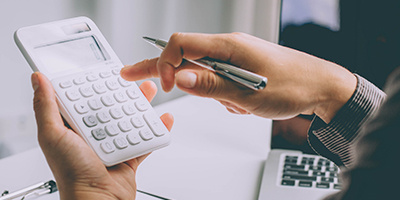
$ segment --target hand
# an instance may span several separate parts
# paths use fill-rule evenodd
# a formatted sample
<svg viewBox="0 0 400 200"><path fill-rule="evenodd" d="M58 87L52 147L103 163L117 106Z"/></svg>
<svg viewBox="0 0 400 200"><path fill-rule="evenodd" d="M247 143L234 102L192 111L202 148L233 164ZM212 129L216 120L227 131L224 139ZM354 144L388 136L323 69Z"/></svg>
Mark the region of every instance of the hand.
<svg viewBox="0 0 400 200"><path fill-rule="evenodd" d="M139 164L148 156L148 154L125 162L107 169L98 157L80 136L65 126L59 112L53 87L45 76L37 72L32 75L32 84L35 91L34 100L34 107L38 128L38 137L39 143L56 180L60 193L61 199L134 199L136 194L135 174ZM157 88L153 82L148 81L143 83L140 88L148 100L151 101L157 92ZM165 114L160 117L169 131L173 124L173 119L171 114Z"/></svg>
<svg viewBox="0 0 400 200"><path fill-rule="evenodd" d="M308 130L312 121L309 120L298 116L290 119L284 120L273 120L272 131L272 137L280 136L291 144L298 145L304 145L307 141Z"/></svg>
<svg viewBox="0 0 400 200"><path fill-rule="evenodd" d="M348 100L354 92L356 85L356 77L344 68L335 64L295 50L274 44L249 35L240 33L211 35L205 34L190 34L178 33L172 35L167 46L159 58L143 61L134 65L125 67L120 73L126 80L137 80L152 77L160 77L164 91L170 91L175 83L182 90L194 95L214 98L222 103L232 112L244 114L251 113L264 117L275 119L287 119L302 114L316 114L327 123ZM204 57L208 57L229 63L267 77L268 81L266 88L260 91L253 91L214 73L186 62L182 62L183 58L196 60Z"/></svg>

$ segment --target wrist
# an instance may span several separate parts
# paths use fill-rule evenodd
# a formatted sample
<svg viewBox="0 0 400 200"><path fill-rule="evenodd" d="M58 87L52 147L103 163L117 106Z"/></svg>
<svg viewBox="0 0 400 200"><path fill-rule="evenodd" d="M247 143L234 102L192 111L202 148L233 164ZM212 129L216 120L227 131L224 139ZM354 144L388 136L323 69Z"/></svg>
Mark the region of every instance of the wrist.
<svg viewBox="0 0 400 200"><path fill-rule="evenodd" d="M352 96L357 86L357 80L356 76L344 68L332 63L332 64L337 66L331 66L326 72L324 77L323 75L324 82L321 84L319 102L315 110L315 114L319 116L325 123L329 123L340 109L345 105Z"/></svg>
<svg viewBox="0 0 400 200"><path fill-rule="evenodd" d="M97 199L106 200L115 200L118 198L101 193L97 193L93 191L85 191L81 190L83 191L77 191L65 193L66 192L62 193L60 190L60 199L63 200L99 200Z"/></svg>
<svg viewBox="0 0 400 200"><path fill-rule="evenodd" d="M109 193L107 189L102 189L99 187L76 183L72 184L64 185L59 183L58 187L60 194L60 199L63 200L72 200L70 199L77 200L93 200L97 199L108 200L113 200L118 199L118 198L110 193Z"/></svg>

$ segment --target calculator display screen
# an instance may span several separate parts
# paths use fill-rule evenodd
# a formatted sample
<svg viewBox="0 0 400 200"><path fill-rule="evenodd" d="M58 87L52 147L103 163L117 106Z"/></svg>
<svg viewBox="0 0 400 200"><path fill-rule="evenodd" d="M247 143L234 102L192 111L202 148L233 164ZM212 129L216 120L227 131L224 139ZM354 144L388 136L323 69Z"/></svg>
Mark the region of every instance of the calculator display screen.
<svg viewBox="0 0 400 200"><path fill-rule="evenodd" d="M106 60L104 54L93 36L87 37L71 40L61 42L37 47L35 50L40 59L44 65L43 67L46 72L50 74L53 74L66 71L82 71L86 67Z"/></svg>

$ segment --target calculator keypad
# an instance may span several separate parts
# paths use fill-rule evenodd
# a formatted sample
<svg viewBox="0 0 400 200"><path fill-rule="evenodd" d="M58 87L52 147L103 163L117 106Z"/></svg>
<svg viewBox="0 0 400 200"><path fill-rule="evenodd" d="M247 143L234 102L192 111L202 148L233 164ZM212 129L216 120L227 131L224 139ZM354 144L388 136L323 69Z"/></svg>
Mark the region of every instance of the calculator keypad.
<svg viewBox="0 0 400 200"><path fill-rule="evenodd" d="M70 89L72 90L67 90L65 93L67 98L71 101L75 101L80 99L80 95L77 90L76 90Z"/></svg>
<svg viewBox="0 0 400 200"><path fill-rule="evenodd" d="M52 84L58 86L58 94L64 94L63 98L70 102L73 108L70 112L74 112L80 116L82 122L90 131L90 136L85 137L92 137L97 142L98 148L102 150L105 154L109 154L126 149L129 147L136 147L153 140L166 134L166 130L160 119L152 110L148 101L141 95L137 85L123 79L119 75L119 69L112 69L89 73L84 73L67 78L63 78L60 80L54 80L58 83Z"/></svg>
<svg viewBox="0 0 400 200"><path fill-rule="evenodd" d="M72 86L73 85L71 81L67 80L68 81L60 82L59 86L62 88L68 88Z"/></svg>
<svg viewBox="0 0 400 200"><path fill-rule="evenodd" d="M101 143L100 146L102 150L106 153L111 153L115 151L115 146L109 142L103 142L105 143Z"/></svg>
<svg viewBox="0 0 400 200"><path fill-rule="evenodd" d="M84 114L88 112L89 112L89 108L86 103L82 102L79 102L75 104L74 107L76 111L80 114Z"/></svg>
<svg viewBox="0 0 400 200"><path fill-rule="evenodd" d="M93 129L92 132L93 137L97 140L101 140L106 138L106 134L104 130L100 128L96 128L98 129Z"/></svg>
<svg viewBox="0 0 400 200"><path fill-rule="evenodd" d="M99 82L95 83L94 82L93 87L94 91L98 94L102 94L108 91L107 90L107 89L105 85L103 84L105 83Z"/></svg>
<svg viewBox="0 0 400 200"><path fill-rule="evenodd" d="M97 120L94 115L91 115L83 117L83 120L86 126L89 127L93 127L97 125L98 124Z"/></svg>
<svg viewBox="0 0 400 200"><path fill-rule="evenodd" d="M141 141L141 140L138 135L138 133L134 133L136 132L127 134L127 139L130 144L133 145L139 144Z"/></svg>

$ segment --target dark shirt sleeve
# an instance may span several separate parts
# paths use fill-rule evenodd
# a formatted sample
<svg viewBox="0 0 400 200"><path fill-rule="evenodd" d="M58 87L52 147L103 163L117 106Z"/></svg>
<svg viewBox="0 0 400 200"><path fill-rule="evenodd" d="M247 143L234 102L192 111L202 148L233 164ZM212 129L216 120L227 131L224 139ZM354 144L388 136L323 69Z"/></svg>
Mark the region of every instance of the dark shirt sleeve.
<svg viewBox="0 0 400 200"><path fill-rule="evenodd" d="M400 174L398 171L400 164L399 156L400 150L400 68L397 68L388 79L384 90L388 96L380 107L368 117L357 131L358 133L353 142L353 158L350 166L342 171L341 175L343 183L343 190L326 198L327 200L360 199L366 200L375 199L398 199L398 193Z"/></svg>
<svg viewBox="0 0 400 200"><path fill-rule="evenodd" d="M400 68L398 68L389 78L385 87L387 97L385 101L379 109L377 113L372 116L365 124L360 131L360 137L355 146L355 150L356 154L353 166L342 173L342 177L344 185L343 190L327 199L399 199L398 191L400 176L398 172L400 164L399 158L400 148Z"/></svg>
<svg viewBox="0 0 400 200"><path fill-rule="evenodd" d="M310 127L308 134L308 139L311 147L319 154L335 162L339 166L344 166L348 167L352 166L355 158L354 145L355 142L359 136L360 129L368 118L374 113L376 112L381 105L386 95L377 87L360 76L356 75L358 81L356 89L354 93L347 103L341 108L328 125L316 115Z"/></svg>

